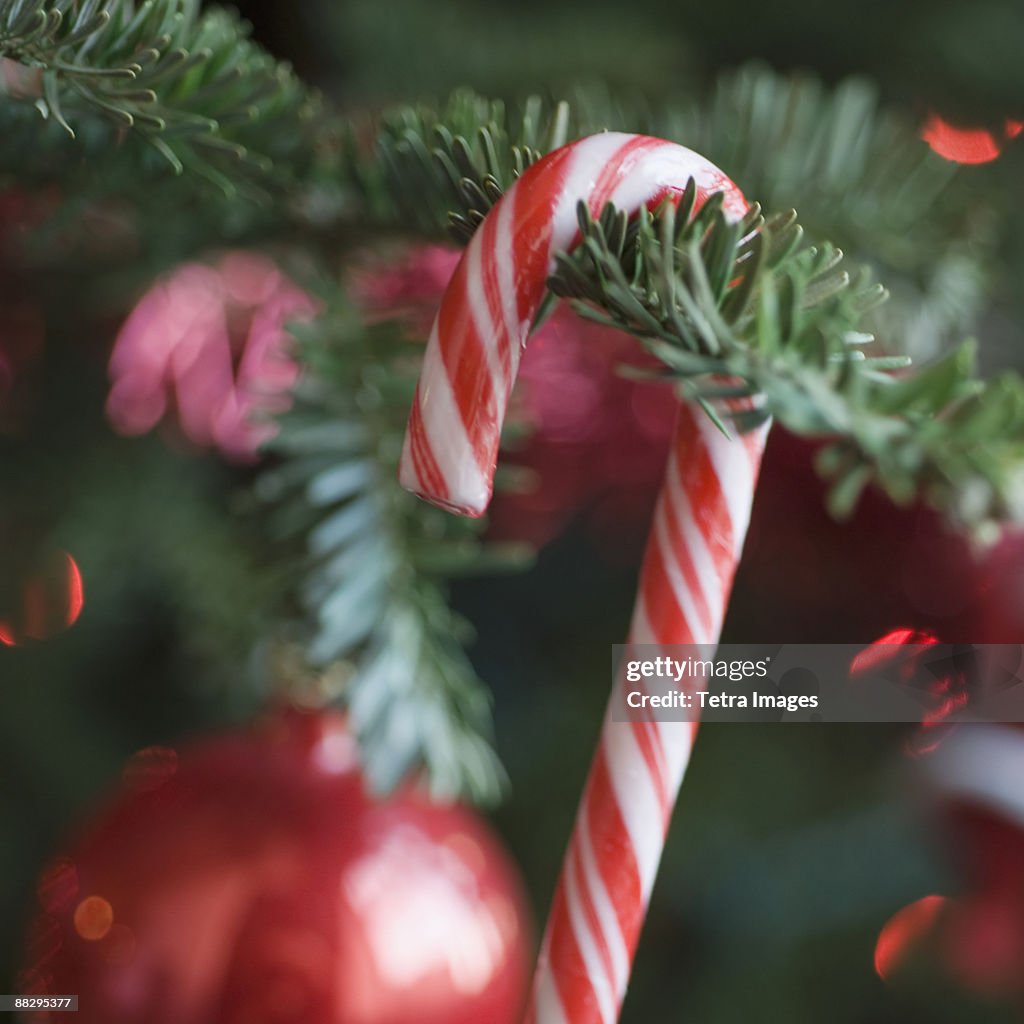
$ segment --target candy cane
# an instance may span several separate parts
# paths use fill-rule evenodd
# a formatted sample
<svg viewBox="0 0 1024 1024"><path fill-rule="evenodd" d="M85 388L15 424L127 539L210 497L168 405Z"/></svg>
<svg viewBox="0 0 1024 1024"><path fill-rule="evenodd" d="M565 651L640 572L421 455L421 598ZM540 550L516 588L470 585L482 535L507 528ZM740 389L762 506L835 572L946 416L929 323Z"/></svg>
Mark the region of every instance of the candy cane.
<svg viewBox="0 0 1024 1024"><path fill-rule="evenodd" d="M699 206L713 192L724 191L724 212L739 219L746 212L746 202L737 188L718 168L693 151L658 138L607 132L564 146L529 167L489 213L467 248L447 288L427 345L420 381L409 420L399 475L403 486L434 503L464 515L481 516L489 502L502 424L523 346L543 300L555 253L571 249L578 239L577 203L584 199L595 218L607 202L631 212L682 191L693 177Z"/></svg>
<svg viewBox="0 0 1024 1024"><path fill-rule="evenodd" d="M576 205L583 198L595 217L608 201L631 212L681 192L692 177L700 205L713 191L723 191L725 214L740 218L747 208L741 193L720 170L692 151L659 139L606 133L563 147L529 168L488 215L470 243L446 291L430 337L403 451L400 477L403 485L439 505L468 515L481 515L489 500L502 423L523 346L543 297L556 252L570 249L578 240ZM535 1024L611 1024L617 1018L675 799L692 747L694 727L691 723L615 722L611 710L624 696L622 679L616 684L561 875L541 952L527 1019ZM716 643L746 530L766 429L734 442L724 437L704 415L684 406L680 411L669 464L646 552L630 637L632 643Z"/></svg>

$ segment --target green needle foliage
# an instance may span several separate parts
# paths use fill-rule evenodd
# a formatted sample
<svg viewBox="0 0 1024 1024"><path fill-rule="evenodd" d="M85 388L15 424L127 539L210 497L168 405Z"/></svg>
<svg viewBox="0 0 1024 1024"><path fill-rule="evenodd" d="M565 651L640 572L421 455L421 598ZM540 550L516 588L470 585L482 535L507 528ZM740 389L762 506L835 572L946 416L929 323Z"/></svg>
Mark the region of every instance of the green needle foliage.
<svg viewBox="0 0 1024 1024"><path fill-rule="evenodd" d="M282 418L280 436L270 445L280 462L262 475L257 491L271 509L271 525L280 539L299 539L302 570L298 590L309 627L302 631L307 660L313 667L342 667L344 701L365 755L365 767L372 784L385 791L393 787L411 770L426 767L432 791L441 798L462 795L480 802L493 802L500 792L504 774L490 744L490 697L463 652L470 628L448 608L442 581L463 572L521 564L527 553L515 546L480 545L478 524L432 508L397 487L396 471L421 348L389 324L366 329L352 310L336 305L310 326L294 326L307 369L295 409Z"/></svg>
<svg viewBox="0 0 1024 1024"><path fill-rule="evenodd" d="M365 217L377 222L400 222L433 237L450 233L457 241L466 242L490 208L528 165L582 132L567 103L554 107L537 97L530 98L519 112L510 111L504 102L487 100L467 90L456 93L440 108L425 106L401 108L380 118L373 152L368 156L361 151L356 130L349 134L346 166Z"/></svg>
<svg viewBox="0 0 1024 1024"><path fill-rule="evenodd" d="M21 83L14 95L63 127L73 138L79 122L100 118L109 125L109 145L119 132L135 133L158 151L177 174L187 168L215 182L225 193L234 194L243 183L271 178L285 159L294 160L302 141L298 123L310 119L316 103L287 65L279 63L248 39L248 27L233 13L217 7L201 12L198 0L145 0L141 3L99 0L0 0L0 54Z"/></svg>

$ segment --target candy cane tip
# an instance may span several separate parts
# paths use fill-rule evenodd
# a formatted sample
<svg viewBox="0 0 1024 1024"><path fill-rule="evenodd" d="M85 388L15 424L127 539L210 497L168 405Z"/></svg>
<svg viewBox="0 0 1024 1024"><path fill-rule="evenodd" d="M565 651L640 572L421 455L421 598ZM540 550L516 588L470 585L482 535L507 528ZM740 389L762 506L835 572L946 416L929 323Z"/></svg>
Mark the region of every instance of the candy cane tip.
<svg viewBox="0 0 1024 1024"><path fill-rule="evenodd" d="M485 514L491 500L491 490L483 489L479 494L465 497L439 493L427 486L420 478L411 462L404 459L398 471L398 481L403 488L425 501L448 512L469 518L478 519Z"/></svg>
<svg viewBox="0 0 1024 1024"><path fill-rule="evenodd" d="M485 515L487 508L487 503L479 507L460 504L456 502L442 499L422 492L410 489L418 497L443 510L466 518L479 519Z"/></svg>

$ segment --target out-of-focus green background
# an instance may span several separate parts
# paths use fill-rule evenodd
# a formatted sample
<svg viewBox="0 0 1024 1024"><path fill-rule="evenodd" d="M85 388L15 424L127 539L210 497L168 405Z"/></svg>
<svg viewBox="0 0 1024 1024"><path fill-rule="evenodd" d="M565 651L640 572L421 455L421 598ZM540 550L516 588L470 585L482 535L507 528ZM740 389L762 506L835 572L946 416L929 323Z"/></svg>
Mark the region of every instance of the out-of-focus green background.
<svg viewBox="0 0 1024 1024"><path fill-rule="evenodd" d="M274 564L253 557L248 519L228 516L238 476L170 449L157 437L129 443L112 438L103 416L105 351L117 321L86 339L62 311L58 293L39 285L49 338L31 437L8 452L4 486L32 486L29 523L14 521L8 542L46 527L79 561L86 583L86 607L75 628L47 643L0 652L0 990L11 991L38 865L135 751L249 715L262 698L247 665L261 592L274 586ZM866 727L705 727L681 800L639 954L624 1021L944 1022L1009 1020L1009 1009L977 1002L932 970L896 989L883 985L872 969L873 942L883 921L903 903L952 885L944 850L912 790L913 765L900 753L904 730ZM947 3L678 2L490 3L479 0L264 3L241 3L260 40L349 108L372 107L470 85L487 94L513 97L589 84L658 99L703 90L723 70L756 57L781 70L809 69L831 83L855 71L874 78L888 102L921 119L930 108L978 124L1024 116L1024 6L1012 0ZM494 689L499 747L512 779L511 794L495 819L528 880L538 918L543 918L603 710L609 644L622 637L631 602L637 538L614 550L581 527L567 530L524 575L460 583L455 601L479 631L473 660ZM870 534L861 553L824 547L814 568L794 568L756 517L749 561L741 572L725 639L869 641L865 599L886 606L893 583L883 562L865 569L878 593L833 594L831 604L810 606L800 588L811 576L841 579L849 559L871 562ZM783 456L769 455L766 473L777 473L795 509L816 507L819 498L807 476L785 477ZM1022 164L1015 150L998 172L1009 180ZM823 529L814 513L796 514L804 530ZM1012 313L1009 301L986 315L996 325Z"/></svg>

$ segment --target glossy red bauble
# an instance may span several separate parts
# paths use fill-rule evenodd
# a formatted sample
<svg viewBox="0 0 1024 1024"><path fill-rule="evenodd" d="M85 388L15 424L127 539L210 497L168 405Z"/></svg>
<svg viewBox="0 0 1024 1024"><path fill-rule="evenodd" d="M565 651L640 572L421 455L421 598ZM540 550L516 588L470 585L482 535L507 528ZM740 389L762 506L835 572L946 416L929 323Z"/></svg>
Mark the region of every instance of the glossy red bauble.
<svg viewBox="0 0 1024 1024"><path fill-rule="evenodd" d="M513 1024L519 1018L532 945L519 880L507 857L479 818L465 808L435 805L409 790L383 802L369 798L358 770L354 743L339 717L288 712L247 731L217 737L182 753L152 749L130 763L123 792L40 878L41 913L29 932L27 982L38 991L79 994L78 1024Z"/></svg>

